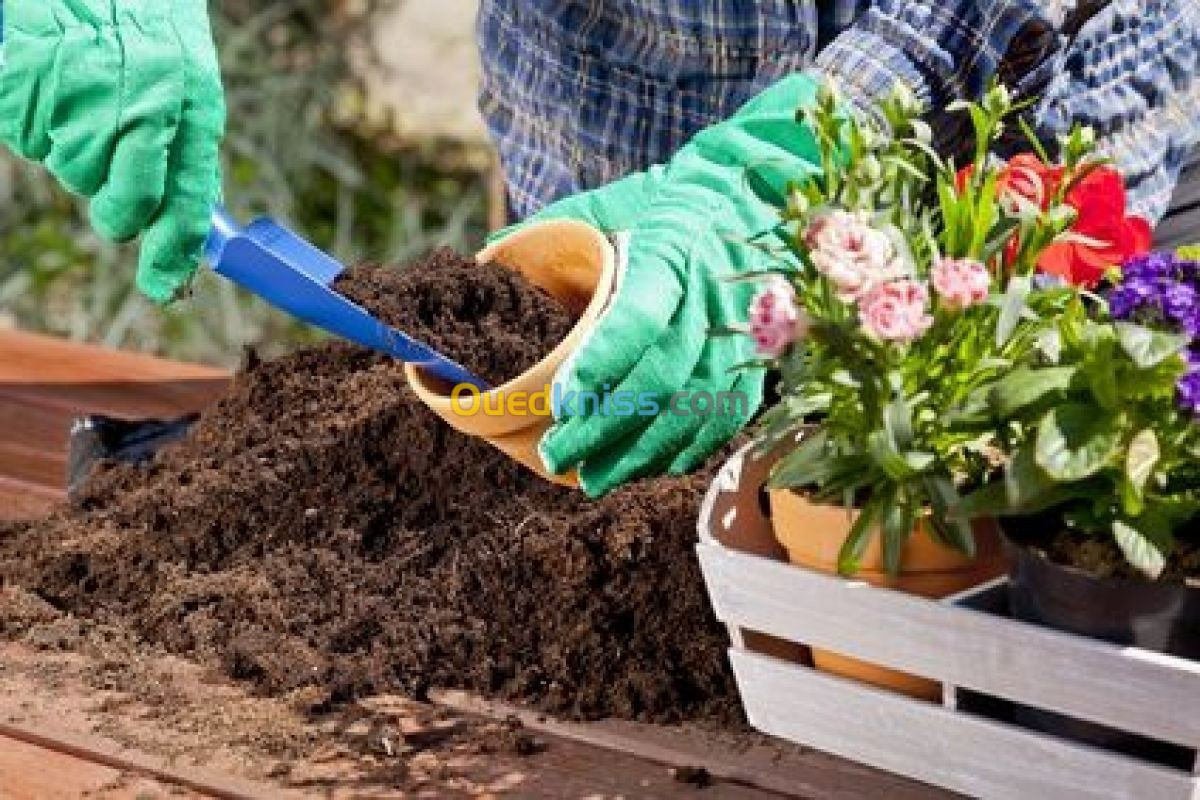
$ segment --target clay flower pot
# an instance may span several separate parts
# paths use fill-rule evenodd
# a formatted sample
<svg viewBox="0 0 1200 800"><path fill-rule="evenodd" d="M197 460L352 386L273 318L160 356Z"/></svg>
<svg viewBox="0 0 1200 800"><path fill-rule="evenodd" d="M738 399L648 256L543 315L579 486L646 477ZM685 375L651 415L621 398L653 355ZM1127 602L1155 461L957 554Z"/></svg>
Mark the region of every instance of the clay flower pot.
<svg viewBox="0 0 1200 800"><path fill-rule="evenodd" d="M578 321L566 338L531 369L484 394L451 396L454 388L412 366L406 366L406 376L417 396L451 426L465 433L485 439L517 461L550 480L565 485L578 485L575 473L557 476L547 474L536 447L553 421L550 394L556 370L579 348L615 293L617 251L603 233L580 221L556 220L527 225L478 253L476 259L479 263L497 262L518 270L528 281L544 290L578 316ZM513 409L515 398L525 398Z"/></svg>
<svg viewBox="0 0 1200 800"><path fill-rule="evenodd" d="M910 537L903 551L900 572L893 576L886 570L879 536L873 537L860 561L861 569L852 577L874 586L903 591L931 598L941 598L977 585L1004 573L1008 566L995 523L982 521L974 526L977 554L971 558L934 540L922 524ZM843 508L813 503L802 495L790 490L771 490L770 500L775 536L787 552L791 563L828 574L836 574L838 554L855 518ZM938 700L942 694L939 683L820 649L812 648L812 661L818 669L923 699Z"/></svg>

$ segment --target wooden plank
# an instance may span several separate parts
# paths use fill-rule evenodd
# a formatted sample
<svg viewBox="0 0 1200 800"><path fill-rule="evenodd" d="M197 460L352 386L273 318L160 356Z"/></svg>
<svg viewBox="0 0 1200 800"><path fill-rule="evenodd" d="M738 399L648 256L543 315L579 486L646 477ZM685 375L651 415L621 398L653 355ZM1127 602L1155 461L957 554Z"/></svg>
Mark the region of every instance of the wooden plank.
<svg viewBox="0 0 1200 800"><path fill-rule="evenodd" d="M222 394L228 386L228 377L200 379L167 379L151 381L138 379L69 383L60 382L43 384L34 382L12 383L0 382L0 397L29 404L43 409L48 413L69 417L91 413L127 418L174 416L199 410Z"/></svg>
<svg viewBox="0 0 1200 800"><path fill-rule="evenodd" d="M67 442L71 424L76 415L71 411L46 407L34 399L21 399L4 396L0 387L0 474L15 480L58 492L63 489L65 478Z"/></svg>
<svg viewBox="0 0 1200 800"><path fill-rule="evenodd" d="M0 722L0 749L5 749L12 743L20 743L77 760L71 763L87 773L97 767L104 767L118 774L124 772L147 776L197 792L204 796L224 800L262 800L300 798L303 794L276 787L269 787L237 777L213 773L202 769L171 765L163 758L116 747L108 742L94 737L41 725L36 730L12 723ZM38 771L26 763L11 772L25 781Z"/></svg>
<svg viewBox="0 0 1200 800"><path fill-rule="evenodd" d="M915 674L1188 746L1200 746L1200 663L1129 647L1122 647L826 575L701 542L698 550L717 616L726 623L823 648Z"/></svg>
<svg viewBox="0 0 1200 800"><path fill-rule="evenodd" d="M1019 800L1031 798L1117 798L1169 800L1197 797L1190 775L1053 738L855 683L756 654L732 650L731 657L751 723L765 731L851 759L924 780L977 797Z"/></svg>
<svg viewBox="0 0 1200 800"><path fill-rule="evenodd" d="M218 369L163 360L144 355L111 350L11 330L0 332L0 401L0 430L6 438L21 431L32 410L44 415L43 426L53 424L59 426L55 433L65 444L66 430L61 426L77 414L100 413L124 417L172 416L198 410L218 396L228 385L229 373Z"/></svg>
<svg viewBox="0 0 1200 800"><path fill-rule="evenodd" d="M19 741L0 737L0 795L7 800L64 800L95 795L118 780L122 774L119 770Z"/></svg>
<svg viewBox="0 0 1200 800"><path fill-rule="evenodd" d="M891 800L930 800L944 793L933 787L807 749L767 741L747 742L747 737L685 725L667 726L616 720L573 722L559 720L507 703L483 699L462 691L443 691L431 693L432 701L458 711L503 719L516 716L529 729L617 753L622 753L673 768L702 766L719 782L769 792L782 796L826 800L844 797L887 797Z"/></svg>
<svg viewBox="0 0 1200 800"><path fill-rule="evenodd" d="M75 385L92 383L131 382L159 382L221 379L228 376L226 371L216 368L170 361L147 355L71 342L56 338L14 330L0 331L0 384L58 384Z"/></svg>

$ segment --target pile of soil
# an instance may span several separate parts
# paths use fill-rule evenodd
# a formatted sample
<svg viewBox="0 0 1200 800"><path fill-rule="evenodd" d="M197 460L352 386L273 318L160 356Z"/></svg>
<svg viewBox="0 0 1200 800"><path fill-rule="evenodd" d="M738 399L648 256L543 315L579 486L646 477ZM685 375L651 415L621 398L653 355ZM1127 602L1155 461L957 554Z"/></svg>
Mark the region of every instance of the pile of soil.
<svg viewBox="0 0 1200 800"><path fill-rule="evenodd" d="M345 272L335 281L334 288L390 325L434 347L492 385L499 385L531 368L570 333L576 318L556 299L523 279L516 271L495 263L480 264L445 247L436 251L420 266L402 270L387 267L361 266Z"/></svg>
<svg viewBox="0 0 1200 800"><path fill-rule="evenodd" d="M453 431L414 398L396 361L343 343L331 343L270 362L251 360L223 399L205 411L188 437L164 450L148 465L104 464L76 495L76 506L45 520L0 528L0 584L23 587L62 612L124 627L174 653L201 660L272 695L315 686L321 705L396 690L420 699L433 687L463 688L579 718L610 716L656 721L700 719L737 725L742 717L726 655L727 635L711 612L693 549L698 506L712 472L633 484L598 501L543 481L485 443ZM536 360L560 331L545 303L530 303L527 291L490 293L441 280L459 268L443 255L407 271L359 271L342 286L376 286L368 305L386 297L416 297L416 320L463 320L458 335L505 352L504 358L447 347L474 369ZM486 315L474 334L471 312Z"/></svg>

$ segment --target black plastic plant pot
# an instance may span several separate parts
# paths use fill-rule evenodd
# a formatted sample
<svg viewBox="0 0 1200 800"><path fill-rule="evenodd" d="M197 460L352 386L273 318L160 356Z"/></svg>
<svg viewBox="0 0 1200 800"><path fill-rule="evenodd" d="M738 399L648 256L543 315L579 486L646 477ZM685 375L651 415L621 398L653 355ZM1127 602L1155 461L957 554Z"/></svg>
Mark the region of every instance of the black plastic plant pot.
<svg viewBox="0 0 1200 800"><path fill-rule="evenodd" d="M1117 578L1099 578L1083 570L1053 562L1040 551L1023 543L1021 533L1008 525L1004 544L1010 558L1009 610L1015 619L1083 636L1200 661L1200 587L1182 584ZM1125 753L1190 768L1193 752L1187 749L1041 710L1023 707L1016 710L1016 720L1029 727ZM1070 680L1070 675L1057 675L1055 680Z"/></svg>

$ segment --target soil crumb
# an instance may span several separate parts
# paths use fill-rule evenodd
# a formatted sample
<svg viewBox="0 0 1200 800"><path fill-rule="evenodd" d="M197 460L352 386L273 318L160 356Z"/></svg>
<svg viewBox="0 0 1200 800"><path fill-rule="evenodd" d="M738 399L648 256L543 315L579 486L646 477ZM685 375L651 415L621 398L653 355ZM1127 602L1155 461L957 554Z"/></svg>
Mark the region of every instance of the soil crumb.
<svg viewBox="0 0 1200 800"><path fill-rule="evenodd" d="M21 587L29 607L0 626L0 633L25 636L49 610L101 624L120 625L171 653L191 658L270 695L301 696L320 708L390 691L423 700L431 688L458 688L524 703L571 718L617 717L659 722L692 719L741 726L741 711L726 656L727 634L711 612L694 551L697 510L713 471L634 484L597 501L543 481L488 445L451 430L413 396L396 361L337 341L265 363L252 359L222 399L206 410L188 436L142 466L104 464L79 488L74 506L47 519L0 527L0 586ZM491 315L474 335L508 353L493 364L524 363L543 347L536 339L504 338ZM416 304L426 320L446 319ZM463 293L456 307L474 308Z"/></svg>
<svg viewBox="0 0 1200 800"><path fill-rule="evenodd" d="M480 264L445 247L434 252L423 262L400 269L367 265L349 269L336 280L334 288L385 322L444 353L491 385L499 385L530 369L569 334L575 323L575 316L556 299L523 279L517 272L498 264Z"/></svg>
<svg viewBox="0 0 1200 800"><path fill-rule="evenodd" d="M528 757L536 754L546 749L546 745L525 729L520 719L514 716L510 716L502 722L496 734L496 749L502 752L523 757Z"/></svg>

